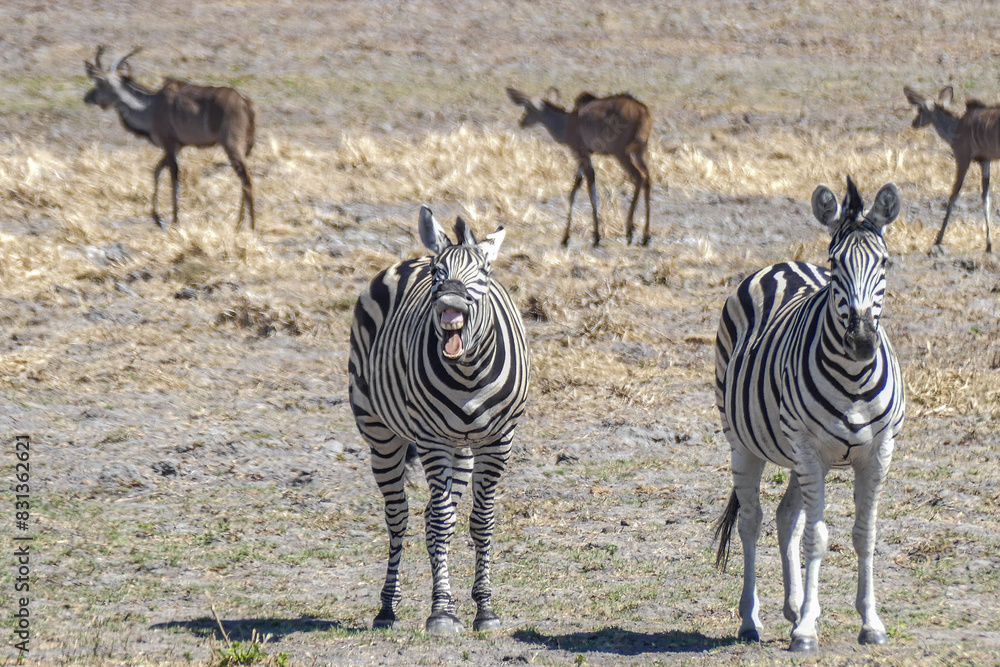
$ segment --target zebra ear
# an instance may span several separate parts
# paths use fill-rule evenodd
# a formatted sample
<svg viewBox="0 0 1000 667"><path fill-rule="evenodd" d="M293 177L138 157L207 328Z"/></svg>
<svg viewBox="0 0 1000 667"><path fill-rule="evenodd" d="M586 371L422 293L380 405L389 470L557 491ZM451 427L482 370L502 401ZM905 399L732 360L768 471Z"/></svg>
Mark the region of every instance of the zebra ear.
<svg viewBox="0 0 1000 667"><path fill-rule="evenodd" d="M829 228L833 232L839 222L840 212L841 208L834 193L828 186L821 184L814 191L812 197L812 210L814 215L820 223Z"/></svg>
<svg viewBox="0 0 1000 667"><path fill-rule="evenodd" d="M898 217L901 207L901 196L898 188L894 183L890 182L883 186L878 192L871 208L866 216L866 220L873 223L879 228L883 228L894 221Z"/></svg>
<svg viewBox="0 0 1000 667"><path fill-rule="evenodd" d="M495 232L488 234L483 242L478 244L478 247L488 262L492 264L496 260L501 245L505 236L505 229L501 226Z"/></svg>
<svg viewBox="0 0 1000 667"><path fill-rule="evenodd" d="M456 241L461 244L469 246L476 245L477 241L473 232L461 216L457 216L455 226Z"/></svg>
<svg viewBox="0 0 1000 667"><path fill-rule="evenodd" d="M436 254L438 254L447 247L452 244L439 224L434 217L430 209L426 205L421 207L419 219L419 230L422 242L429 249Z"/></svg>
<svg viewBox="0 0 1000 667"><path fill-rule="evenodd" d="M948 86L940 91L939 96L937 102L938 106L944 107L950 104L953 98L953 90L952 86Z"/></svg>

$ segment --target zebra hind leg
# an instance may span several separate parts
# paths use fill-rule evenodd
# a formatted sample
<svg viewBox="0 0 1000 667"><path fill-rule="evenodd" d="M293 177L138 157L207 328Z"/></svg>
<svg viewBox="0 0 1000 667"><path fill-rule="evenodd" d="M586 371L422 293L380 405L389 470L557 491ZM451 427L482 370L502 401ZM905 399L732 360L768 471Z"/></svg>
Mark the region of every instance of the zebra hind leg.
<svg viewBox="0 0 1000 667"><path fill-rule="evenodd" d="M802 509L803 502L797 475L792 469L789 473L788 486L777 510L776 519L781 557L785 597L783 613L786 620L796 624L800 617L804 598L800 554L801 540L804 529L804 515Z"/></svg>
<svg viewBox="0 0 1000 667"><path fill-rule="evenodd" d="M759 538L763 514L760 504L760 485L765 463L739 445L732 450L732 458L734 489L739 505L737 527L742 546L744 559L743 586L739 604L741 623L738 634L739 640L745 642L759 642L762 630L762 624L760 618L760 604L757 592L755 567L757 543Z"/></svg>
<svg viewBox="0 0 1000 667"><path fill-rule="evenodd" d="M495 499L497 486L501 476L507 465L511 448L509 439L500 443L498 447L492 447L486 452L480 451L476 457L473 484L474 507L470 516L469 530L476 549L476 572L472 592L472 596L477 605L477 613L473 623L473 631L489 631L501 629L501 621L492 608L492 591L490 575L492 537L495 525Z"/></svg>
<svg viewBox="0 0 1000 667"><path fill-rule="evenodd" d="M391 629L397 621L396 608L401 598L401 594L398 571L402 555L403 541L408 523L409 511L405 488L405 473L408 443L401 438L393 436L389 440L381 442L369 440L371 447L371 465L376 481L383 496L386 525L389 533L389 550L385 582L380 594L381 608L372 625L373 629Z"/></svg>

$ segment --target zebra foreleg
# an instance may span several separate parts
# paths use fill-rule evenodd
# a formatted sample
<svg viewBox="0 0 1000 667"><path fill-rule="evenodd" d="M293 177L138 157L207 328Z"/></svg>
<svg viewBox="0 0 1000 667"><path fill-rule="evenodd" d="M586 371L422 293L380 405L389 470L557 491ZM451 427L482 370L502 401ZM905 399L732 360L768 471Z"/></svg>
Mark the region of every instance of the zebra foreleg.
<svg viewBox="0 0 1000 667"><path fill-rule="evenodd" d="M782 567L785 598L783 611L785 619L793 623L798 623L803 602L803 593L800 550L802 536L804 528L804 516L802 510L802 497L797 475L790 470L788 487L777 510L776 519Z"/></svg>
<svg viewBox="0 0 1000 667"><path fill-rule="evenodd" d="M473 630L478 631L498 630L501 626L500 620L492 608L492 592L490 574L492 537L495 525L495 501L496 489L502 474L506 468L510 452L510 441L502 442L500 447L488 453L481 452L476 456L473 483L474 506L470 517L469 530L476 549L476 570L472 596L477 605L477 613L473 623Z"/></svg>
<svg viewBox="0 0 1000 667"><path fill-rule="evenodd" d="M856 518L852 535L854 548L858 558L858 586L856 602L856 608L862 619L862 627L858 639L859 644L887 644L888 638L885 627L878 615L874 591L873 563L878 500L892 454L893 443L890 439L879 451L878 455L871 460L866 467L857 469L855 473L855 506Z"/></svg>
<svg viewBox="0 0 1000 667"><path fill-rule="evenodd" d="M805 574L803 603L799 619L792 631L790 648L791 652L810 652L818 650L818 639L817 622L820 615L820 607L818 599L818 586L820 566L828 546L828 530L824 520L825 496L825 477L828 469L808 448L799 446L795 448L798 459L795 470L798 478L805 512L804 543Z"/></svg>
<svg viewBox="0 0 1000 667"><path fill-rule="evenodd" d="M762 629L759 613L760 606L756 586L755 560L762 519L762 511L760 505L760 483L765 463L739 445L732 450L732 461L734 488L739 502L738 529L742 545L744 561L743 586L739 604L739 613L741 618L738 639L744 642L759 642Z"/></svg>
<svg viewBox="0 0 1000 667"><path fill-rule="evenodd" d="M396 611L401 595L398 573L409 514L405 485L406 452L409 444L401 438L390 436L388 441L376 441L371 439L370 432L363 431L371 447L371 466L385 503L385 520L389 535L389 550L385 582L380 594L381 609L373 621L373 629L392 628L397 620ZM370 430L374 427L370 424L365 424Z"/></svg>
<svg viewBox="0 0 1000 667"><path fill-rule="evenodd" d="M437 635L453 635L463 632L464 626L456 614L456 608L451 592L447 557L456 522L455 499L452 492L454 480L453 475L453 462L454 452L447 449L430 449L418 445L430 491L430 499L425 510L425 535L433 575L432 609L425 626L427 633Z"/></svg>

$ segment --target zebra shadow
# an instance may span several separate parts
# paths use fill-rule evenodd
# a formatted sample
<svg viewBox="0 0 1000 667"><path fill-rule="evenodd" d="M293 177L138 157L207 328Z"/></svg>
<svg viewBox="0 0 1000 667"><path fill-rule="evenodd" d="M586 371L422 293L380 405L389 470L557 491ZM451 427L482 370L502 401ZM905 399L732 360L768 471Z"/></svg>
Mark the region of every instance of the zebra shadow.
<svg viewBox="0 0 1000 667"><path fill-rule="evenodd" d="M369 631L362 626L349 626L337 621L324 620L314 617L307 616L299 618L261 618L221 620L221 624L228 638L233 641L249 641L255 630L259 636L272 635L274 640L279 640L290 634L298 632L316 632L333 630L346 635L360 634ZM213 638L223 640L219 628L220 623L211 617L201 617L196 619L158 623L150 626L153 630L185 631L203 638Z"/></svg>
<svg viewBox="0 0 1000 667"><path fill-rule="evenodd" d="M720 647L735 645L739 640L735 637L717 638L709 637L697 632L672 631L653 633L634 632L615 626L611 626L592 631L571 633L558 635L547 635L532 629L523 629L515 631L512 636L515 640L535 644L541 643L549 649L569 651L579 653L596 652L628 656L633 656L645 653L692 653L703 652Z"/></svg>

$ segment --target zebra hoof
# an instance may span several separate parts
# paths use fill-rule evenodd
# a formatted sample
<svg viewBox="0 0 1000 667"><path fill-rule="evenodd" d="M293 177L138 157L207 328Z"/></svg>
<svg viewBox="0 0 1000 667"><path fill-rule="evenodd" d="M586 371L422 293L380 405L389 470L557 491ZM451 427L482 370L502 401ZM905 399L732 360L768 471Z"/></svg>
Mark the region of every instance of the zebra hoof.
<svg viewBox="0 0 1000 667"><path fill-rule="evenodd" d="M793 637L789 649L790 652L797 653L812 653L818 651L818 639L814 637Z"/></svg>
<svg viewBox="0 0 1000 667"><path fill-rule="evenodd" d="M745 630L741 630L738 635L738 641L742 643L757 643L761 642L759 632L754 628L750 628Z"/></svg>
<svg viewBox="0 0 1000 667"><path fill-rule="evenodd" d="M477 613L473 623L473 630L478 632L485 631L492 631L499 630L502 625L500 620L496 614L491 610L484 610Z"/></svg>
<svg viewBox="0 0 1000 667"><path fill-rule="evenodd" d="M885 632L881 631L863 628L859 635L858 640L859 644L866 645L884 645L888 643L888 637Z"/></svg>
<svg viewBox="0 0 1000 667"><path fill-rule="evenodd" d="M426 633L437 636L451 636L460 634L464 631L464 627L460 619L454 615L446 612L441 612L430 616L426 622Z"/></svg>
<svg viewBox="0 0 1000 667"><path fill-rule="evenodd" d="M383 608L375 618L373 621L372 626L372 630L387 629L392 629L394 626L397 619L395 615L391 610L387 610Z"/></svg>

